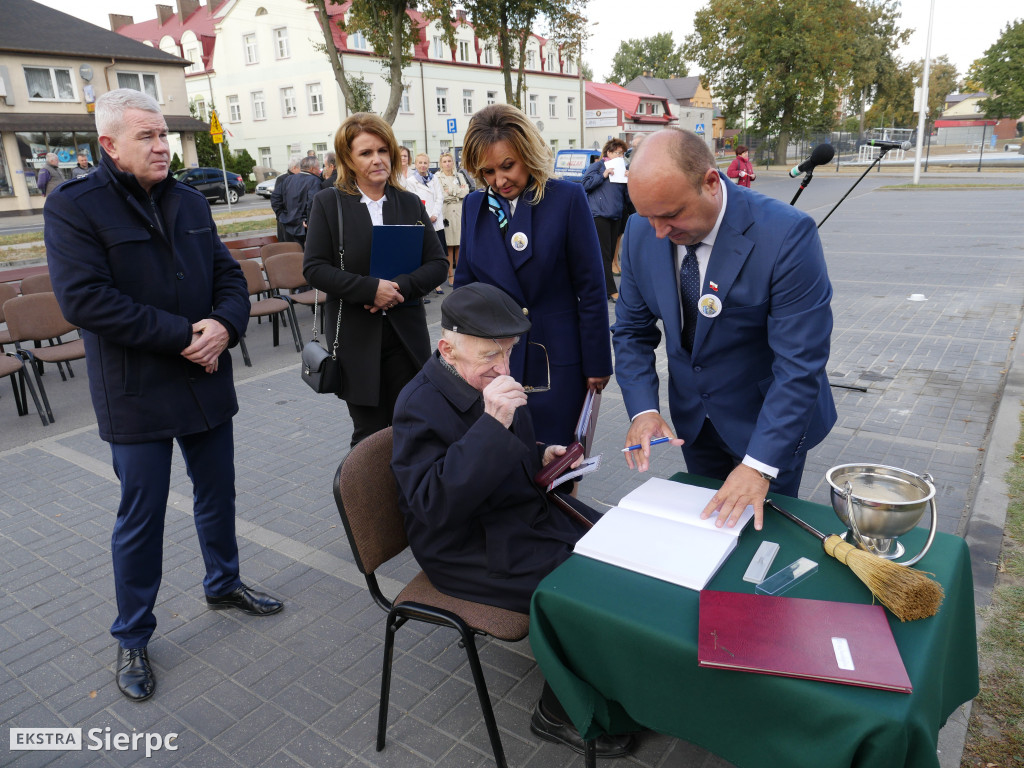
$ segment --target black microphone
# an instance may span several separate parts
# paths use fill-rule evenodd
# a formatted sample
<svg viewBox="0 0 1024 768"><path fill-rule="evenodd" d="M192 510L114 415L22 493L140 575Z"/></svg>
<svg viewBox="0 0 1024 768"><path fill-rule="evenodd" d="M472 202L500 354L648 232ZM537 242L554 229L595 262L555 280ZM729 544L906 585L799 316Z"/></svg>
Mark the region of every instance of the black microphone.
<svg viewBox="0 0 1024 768"><path fill-rule="evenodd" d="M910 141L896 142L898 141L876 140L872 139L867 141L868 145L888 150L897 149L901 149L905 151L910 149L912 145Z"/></svg>
<svg viewBox="0 0 1024 768"><path fill-rule="evenodd" d="M813 149L810 157L802 163L789 171L789 175L794 178L802 174L812 171L815 167L829 163L833 159L835 152L833 145L829 144L819 144Z"/></svg>

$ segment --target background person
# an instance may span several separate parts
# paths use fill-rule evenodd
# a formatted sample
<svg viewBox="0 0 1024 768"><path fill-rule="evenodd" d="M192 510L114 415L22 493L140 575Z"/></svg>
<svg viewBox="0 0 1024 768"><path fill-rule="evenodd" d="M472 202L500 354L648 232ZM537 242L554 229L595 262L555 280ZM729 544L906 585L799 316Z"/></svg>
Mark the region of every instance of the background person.
<svg viewBox="0 0 1024 768"><path fill-rule="evenodd" d="M228 348L245 332L249 316L249 299L243 272L218 237L209 206L201 193L167 175L170 161L166 122L155 99L137 90L121 89L105 92L96 102L96 126L103 155L97 171L58 190L46 200L45 239L53 287L65 318L82 328L91 393L100 437L110 443L114 470L123 489L110 544L118 615L110 630L118 643L116 683L131 701L149 698L157 686L146 650L157 623L153 611L161 580L163 533L170 481L173 440L178 443L194 488L193 515L206 570L203 586L209 608L234 608L258 617L278 612L283 603L241 584L235 530L234 448L231 419L238 409Z"/></svg>
<svg viewBox="0 0 1024 768"><path fill-rule="evenodd" d="M277 237L279 242L288 242L289 238L284 228L283 217L287 216L284 194L291 179L300 172L300 163L303 157L295 155L290 159L287 173L278 177L271 195L271 207L277 220Z"/></svg>
<svg viewBox="0 0 1024 768"><path fill-rule="evenodd" d="M288 240L304 246L306 240L309 214L314 196L323 189L317 157L308 155L299 162L299 173L289 178L284 194L284 207L280 220Z"/></svg>
<svg viewBox="0 0 1024 768"><path fill-rule="evenodd" d="M439 178L429 170L429 156L423 153L416 155L413 168L408 177L407 189L420 197L426 209L430 223L441 245L443 251L447 249L444 230L443 209L444 197ZM443 288L439 284L435 289L436 294L443 294Z"/></svg>
<svg viewBox="0 0 1024 768"><path fill-rule="evenodd" d="M88 175L93 169L88 160L88 156L84 153L78 153L76 161L76 166L71 169L70 174L70 179L79 178Z"/></svg>
<svg viewBox="0 0 1024 768"><path fill-rule="evenodd" d="M399 155L400 163L397 176L400 188L408 189L408 176L412 169L411 150L405 146L399 146Z"/></svg>
<svg viewBox="0 0 1024 768"><path fill-rule="evenodd" d="M796 497L807 452L827 435L837 416L825 369L830 349L832 291L815 222L808 215L789 205L726 182L703 138L687 131L669 129L650 135L632 159L628 184L638 214L630 219L623 239L621 296L613 329L617 376L631 423L625 444L645 447L625 455L631 468L648 469L651 438L681 437L688 471L725 481L704 512L705 518L718 511L718 524L734 524L748 503L755 507L755 527L761 527L763 501L768 490ZM667 341L672 429L659 413L659 387L654 354L663 333Z"/></svg>
<svg viewBox="0 0 1024 768"><path fill-rule="evenodd" d="M51 152L46 155L46 163L38 172L36 178L37 187L42 193L45 198L67 180L63 172L59 165L59 159L57 155Z"/></svg>
<svg viewBox="0 0 1024 768"><path fill-rule="evenodd" d="M730 178L735 179L737 184L749 188L751 187L751 182L756 178L752 164L748 156L748 149L745 145L739 144L735 149L736 156L730 164L727 170L726 175Z"/></svg>
<svg viewBox="0 0 1024 768"><path fill-rule="evenodd" d="M437 175L442 191L443 199L443 209L444 233L447 246L449 267L448 284L453 285L454 268L457 263L461 232L462 208L464 198L469 194L470 188L461 174L456 173L454 159L450 153L446 152L440 156L439 163L440 169Z"/></svg>
<svg viewBox="0 0 1024 768"><path fill-rule="evenodd" d="M393 407L400 391L431 355L422 297L445 278L446 260L437 238L424 226L420 268L389 280L369 277L373 226L386 224L421 225L428 220L424 206L416 195L398 188L399 149L389 125L377 115L357 112L346 119L336 132L334 144L339 164L338 187L318 193L313 201L305 250L304 273L309 285L329 294L324 309L327 349L333 346L340 299L342 312L339 352L343 370L343 386L337 397L345 400L354 425L351 445L392 424ZM339 190L344 226L344 270L339 265L338 204Z"/></svg>
<svg viewBox="0 0 1024 768"><path fill-rule="evenodd" d="M475 283L454 290L442 304L442 336L434 354L401 393L395 409L392 464L399 491L399 499L412 552L434 586L445 594L525 613L538 582L572 553L573 546L597 517L593 509L567 498L581 520L558 508L532 480L540 468L565 452L564 446L537 444L522 384L510 376L508 357L518 337L530 330L530 321L509 294L489 284ZM547 684L531 720L531 729L541 737L582 751L582 742ZM632 741L629 736L600 739L602 757L626 754Z"/></svg>
<svg viewBox="0 0 1024 768"><path fill-rule="evenodd" d="M593 162L584 174L582 181L594 219L595 226L600 244L605 278L605 284L608 300L617 301L618 292L613 275L613 258L616 245L620 232L620 221L623 215L626 195L626 185L612 180L614 169L607 166L607 160L624 157L627 146L621 139L610 139L603 148L603 157Z"/></svg>
<svg viewBox="0 0 1024 768"><path fill-rule="evenodd" d="M334 186L337 180L337 174L336 154L333 152L327 152L324 157L324 165L321 174L323 178L322 188L326 189Z"/></svg>
<svg viewBox="0 0 1024 768"><path fill-rule="evenodd" d="M512 352L510 366L513 378L527 385L544 385L550 361L550 391L531 394L528 404L540 441L551 444L569 444L588 388L601 389L606 385L612 371L607 299L596 231L584 191L579 184L553 178L553 159L546 141L525 114L511 106L500 104L482 108L470 121L464 142L463 161L482 187L465 198L460 253L455 275L455 287L478 281L493 284L511 295L527 312L533 326Z"/></svg>

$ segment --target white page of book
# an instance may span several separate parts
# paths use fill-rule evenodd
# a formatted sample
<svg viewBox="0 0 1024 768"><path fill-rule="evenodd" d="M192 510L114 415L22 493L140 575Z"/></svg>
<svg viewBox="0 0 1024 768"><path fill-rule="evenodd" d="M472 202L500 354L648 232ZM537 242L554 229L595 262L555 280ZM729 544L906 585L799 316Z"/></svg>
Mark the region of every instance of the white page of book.
<svg viewBox="0 0 1024 768"><path fill-rule="evenodd" d="M737 544L737 538L722 533L720 528L710 530L681 524L677 521L620 507L613 507L576 544L574 552L586 556L688 588L699 590L704 588Z"/></svg>
<svg viewBox="0 0 1024 768"><path fill-rule="evenodd" d="M713 515L705 520L701 520L700 514L715 494L715 490L703 488L660 478L652 478L628 494L619 502L619 506L672 520L682 522L694 527L712 530L725 534L737 537L753 516L754 512L753 507L748 505L734 527L724 526L718 529L715 524L717 515Z"/></svg>

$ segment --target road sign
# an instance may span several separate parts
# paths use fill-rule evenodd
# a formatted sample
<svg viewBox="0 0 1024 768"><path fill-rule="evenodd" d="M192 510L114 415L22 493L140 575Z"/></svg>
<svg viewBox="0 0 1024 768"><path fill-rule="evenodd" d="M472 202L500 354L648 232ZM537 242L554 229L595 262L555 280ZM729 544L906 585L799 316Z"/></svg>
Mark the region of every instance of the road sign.
<svg viewBox="0 0 1024 768"><path fill-rule="evenodd" d="M705 124L701 123L700 124L696 124L694 132L699 135L705 135Z"/></svg>
<svg viewBox="0 0 1024 768"><path fill-rule="evenodd" d="M447 124L447 134L455 134L457 131L455 118L448 118L446 122Z"/></svg>
<svg viewBox="0 0 1024 768"><path fill-rule="evenodd" d="M213 143L218 144L223 143L224 130L215 110L211 110L210 121L210 132Z"/></svg>

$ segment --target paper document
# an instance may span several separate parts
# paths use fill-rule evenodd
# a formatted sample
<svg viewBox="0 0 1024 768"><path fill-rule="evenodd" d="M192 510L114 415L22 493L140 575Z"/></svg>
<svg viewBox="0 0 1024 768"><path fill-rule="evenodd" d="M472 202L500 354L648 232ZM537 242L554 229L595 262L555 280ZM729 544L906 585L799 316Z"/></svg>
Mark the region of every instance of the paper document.
<svg viewBox="0 0 1024 768"><path fill-rule="evenodd" d="M546 487L545 491L550 491L557 486L577 478L595 471L599 469L602 455L599 454L593 457L583 459L578 467L560 476Z"/></svg>
<svg viewBox="0 0 1024 768"><path fill-rule="evenodd" d="M619 157L605 161L605 168L614 171L606 178L613 183L627 183L625 158Z"/></svg>
<svg viewBox="0 0 1024 768"><path fill-rule="evenodd" d="M748 506L734 528L716 528L714 516L706 520L700 520L700 514L716 492L712 490L653 477L622 499L617 507L610 509L576 544L574 552L691 589L700 590L709 582L734 549L742 530L753 516L753 508Z"/></svg>

